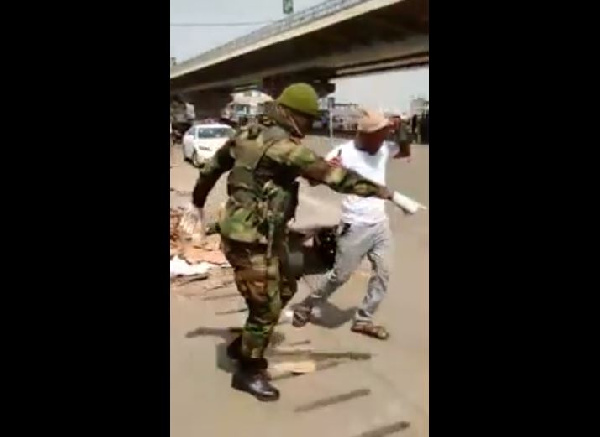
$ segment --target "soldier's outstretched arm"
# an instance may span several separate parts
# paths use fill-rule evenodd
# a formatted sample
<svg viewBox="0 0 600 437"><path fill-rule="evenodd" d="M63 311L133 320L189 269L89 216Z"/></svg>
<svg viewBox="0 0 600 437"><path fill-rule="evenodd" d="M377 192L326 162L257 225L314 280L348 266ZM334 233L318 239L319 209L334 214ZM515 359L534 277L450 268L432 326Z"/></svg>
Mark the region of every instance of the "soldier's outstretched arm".
<svg viewBox="0 0 600 437"><path fill-rule="evenodd" d="M235 141L231 140L217 150L214 156L201 167L198 178L195 185L192 196L192 200L195 207L199 208L203 208L207 197L209 193L212 189L223 173L227 172L233 167L234 161L232 151L232 147Z"/></svg>
<svg viewBox="0 0 600 437"><path fill-rule="evenodd" d="M393 192L386 187L371 181L361 176L356 172L343 167L336 167L329 164L323 157L319 156L309 148L299 144L295 144L291 142L282 142L273 147L269 156L280 155L280 159L288 165L297 169L302 177L314 183L327 185L332 189L337 192L345 194L353 194L364 197L378 197L387 200L392 200L393 196Z"/></svg>

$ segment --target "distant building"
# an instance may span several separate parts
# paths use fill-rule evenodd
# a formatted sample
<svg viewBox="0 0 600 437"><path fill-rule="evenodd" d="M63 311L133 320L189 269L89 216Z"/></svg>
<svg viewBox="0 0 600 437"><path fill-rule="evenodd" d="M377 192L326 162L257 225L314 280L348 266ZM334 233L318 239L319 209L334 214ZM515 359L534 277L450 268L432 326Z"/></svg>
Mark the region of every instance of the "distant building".
<svg viewBox="0 0 600 437"><path fill-rule="evenodd" d="M429 100L422 97L418 97L420 98L415 98L411 100L410 105L410 115L420 115L422 114L429 109Z"/></svg>
<svg viewBox="0 0 600 437"><path fill-rule="evenodd" d="M237 121L240 117L253 118L262 111L262 106L266 103L273 100L271 97L264 93L254 90L248 90L250 91L241 92L232 94L232 100L226 107L224 111L226 116Z"/></svg>
<svg viewBox="0 0 600 437"><path fill-rule="evenodd" d="M319 100L319 109L322 110L327 110L336 106L336 101L335 97L325 97L320 99Z"/></svg>
<svg viewBox="0 0 600 437"><path fill-rule="evenodd" d="M335 102L332 108L328 111L332 124L333 130L338 131L352 131L356 130L357 121L361 114L360 107L358 104L350 103L339 103Z"/></svg>
<svg viewBox="0 0 600 437"><path fill-rule="evenodd" d="M176 58L174 57L170 57L170 68L174 67L177 63Z"/></svg>

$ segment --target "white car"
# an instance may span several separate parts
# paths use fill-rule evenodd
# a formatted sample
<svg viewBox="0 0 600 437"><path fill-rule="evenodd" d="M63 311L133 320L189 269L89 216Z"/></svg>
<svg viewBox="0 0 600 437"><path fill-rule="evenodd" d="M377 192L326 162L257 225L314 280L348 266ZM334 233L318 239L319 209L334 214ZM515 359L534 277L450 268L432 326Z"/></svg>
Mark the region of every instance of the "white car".
<svg viewBox="0 0 600 437"><path fill-rule="evenodd" d="M220 147L225 144L227 140L233 136L234 130L229 126L225 124L211 123L213 124L200 124L192 126L185 134L183 138L183 151L184 159L190 161L196 166L200 165L211 158Z"/></svg>

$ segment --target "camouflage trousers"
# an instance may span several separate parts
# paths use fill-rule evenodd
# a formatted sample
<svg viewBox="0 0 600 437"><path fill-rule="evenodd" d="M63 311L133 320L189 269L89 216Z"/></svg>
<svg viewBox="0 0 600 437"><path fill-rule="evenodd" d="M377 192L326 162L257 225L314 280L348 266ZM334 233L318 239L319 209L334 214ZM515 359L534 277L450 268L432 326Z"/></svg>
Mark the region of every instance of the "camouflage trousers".
<svg viewBox="0 0 600 437"><path fill-rule="evenodd" d="M248 316L241 335L241 357L249 360L262 359L282 310L292 298L297 290L297 280L287 273L288 245L285 239L273 247L271 258L267 257L267 246L237 242L223 238L222 247L225 255L234 270L235 280L237 288L246 301L248 312Z"/></svg>

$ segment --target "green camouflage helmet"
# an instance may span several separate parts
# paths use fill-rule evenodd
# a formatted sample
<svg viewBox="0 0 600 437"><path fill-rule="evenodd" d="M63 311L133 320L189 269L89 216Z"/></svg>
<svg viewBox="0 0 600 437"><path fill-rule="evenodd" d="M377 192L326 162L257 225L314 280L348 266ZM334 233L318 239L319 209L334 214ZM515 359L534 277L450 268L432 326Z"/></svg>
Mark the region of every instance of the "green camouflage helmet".
<svg viewBox="0 0 600 437"><path fill-rule="evenodd" d="M311 85L304 83L295 83L285 88L277 99L277 103L303 114L313 117L317 117L319 114L319 98L315 90Z"/></svg>

